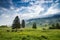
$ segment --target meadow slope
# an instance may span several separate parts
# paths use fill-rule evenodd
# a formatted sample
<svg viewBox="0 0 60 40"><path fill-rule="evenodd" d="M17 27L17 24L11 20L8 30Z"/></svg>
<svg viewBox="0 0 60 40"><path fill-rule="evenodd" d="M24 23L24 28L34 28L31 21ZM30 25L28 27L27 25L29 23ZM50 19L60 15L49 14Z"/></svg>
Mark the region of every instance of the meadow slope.
<svg viewBox="0 0 60 40"><path fill-rule="evenodd" d="M58 29L48 29L44 30L40 29L21 29L16 32L12 32L11 29L3 28L2 30L0 27L0 40L60 40L60 30ZM9 32L6 31L9 30Z"/></svg>

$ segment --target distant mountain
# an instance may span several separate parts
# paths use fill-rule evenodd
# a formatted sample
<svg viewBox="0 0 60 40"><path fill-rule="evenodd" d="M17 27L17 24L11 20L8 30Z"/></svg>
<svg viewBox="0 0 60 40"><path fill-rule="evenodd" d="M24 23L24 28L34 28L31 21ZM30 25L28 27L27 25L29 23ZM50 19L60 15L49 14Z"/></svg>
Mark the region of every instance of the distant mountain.
<svg viewBox="0 0 60 40"><path fill-rule="evenodd" d="M60 18L60 14L56 14L50 17L45 17L50 19L55 18Z"/></svg>
<svg viewBox="0 0 60 40"><path fill-rule="evenodd" d="M60 14L55 14L55 15L48 17L40 18L30 19L26 21L29 21L35 20L44 19L56 19L60 18Z"/></svg>
<svg viewBox="0 0 60 40"><path fill-rule="evenodd" d="M27 20L28 23L26 24L31 25L34 23L32 22L36 22L37 25L42 25L49 24L49 25L53 23L60 22L60 14L56 14L50 17L39 18L31 19Z"/></svg>

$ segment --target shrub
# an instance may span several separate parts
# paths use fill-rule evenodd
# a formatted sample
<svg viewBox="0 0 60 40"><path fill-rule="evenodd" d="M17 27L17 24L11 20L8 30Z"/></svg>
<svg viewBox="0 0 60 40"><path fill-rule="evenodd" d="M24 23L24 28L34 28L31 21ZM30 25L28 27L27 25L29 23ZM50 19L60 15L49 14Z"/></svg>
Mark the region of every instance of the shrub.
<svg viewBox="0 0 60 40"><path fill-rule="evenodd" d="M56 25L57 30L58 29L60 29L60 26L58 22Z"/></svg>
<svg viewBox="0 0 60 40"><path fill-rule="evenodd" d="M10 32L10 30L7 30L7 32Z"/></svg>
<svg viewBox="0 0 60 40"><path fill-rule="evenodd" d="M23 37L22 40L26 40L26 37Z"/></svg>
<svg viewBox="0 0 60 40"><path fill-rule="evenodd" d="M32 28L36 29L37 27L36 28L36 23L33 23L33 27Z"/></svg>
<svg viewBox="0 0 60 40"><path fill-rule="evenodd" d="M25 22L26 21L22 20L22 28L25 28Z"/></svg>
<svg viewBox="0 0 60 40"><path fill-rule="evenodd" d="M44 27L43 30L46 30Z"/></svg>

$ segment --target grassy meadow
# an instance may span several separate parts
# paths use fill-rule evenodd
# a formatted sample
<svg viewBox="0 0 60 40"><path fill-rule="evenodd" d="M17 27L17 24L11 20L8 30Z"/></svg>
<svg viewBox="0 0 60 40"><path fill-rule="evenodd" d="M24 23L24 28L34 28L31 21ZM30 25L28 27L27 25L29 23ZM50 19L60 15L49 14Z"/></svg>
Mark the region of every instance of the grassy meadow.
<svg viewBox="0 0 60 40"><path fill-rule="evenodd" d="M42 28L38 29L40 28L35 29L29 28L23 28L25 29L22 28L17 31L18 32L14 32L10 31L13 29L9 28L0 28L0 40L60 40L60 30L58 29L44 29ZM9 30L9 31L8 32L8 30Z"/></svg>

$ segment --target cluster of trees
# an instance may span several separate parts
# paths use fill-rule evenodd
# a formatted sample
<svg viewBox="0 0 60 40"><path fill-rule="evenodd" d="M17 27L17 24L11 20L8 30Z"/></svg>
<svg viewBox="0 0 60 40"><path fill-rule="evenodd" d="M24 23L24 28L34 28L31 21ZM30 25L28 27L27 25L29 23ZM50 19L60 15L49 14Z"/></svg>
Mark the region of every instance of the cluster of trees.
<svg viewBox="0 0 60 40"><path fill-rule="evenodd" d="M25 26L25 22L26 21L22 20L22 24L20 24L20 21L18 16L16 16L14 20L12 25L12 29L16 29L16 30L20 28L24 28Z"/></svg>
<svg viewBox="0 0 60 40"><path fill-rule="evenodd" d="M60 29L60 27L59 23L55 23L57 24L52 24L52 27L49 27L49 29Z"/></svg>
<svg viewBox="0 0 60 40"><path fill-rule="evenodd" d="M12 29L16 29L16 30L20 28L25 28L25 20L22 20L22 24L20 24L20 21L18 16L16 16L14 20L12 25ZM36 29L37 27L36 28L36 23L33 23L33 24L32 28Z"/></svg>

